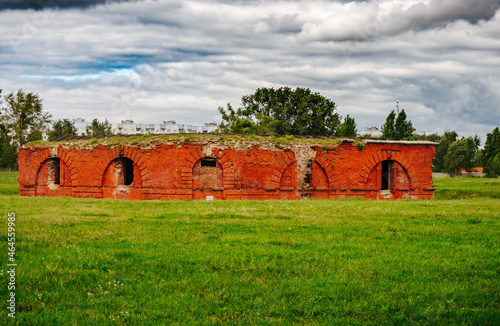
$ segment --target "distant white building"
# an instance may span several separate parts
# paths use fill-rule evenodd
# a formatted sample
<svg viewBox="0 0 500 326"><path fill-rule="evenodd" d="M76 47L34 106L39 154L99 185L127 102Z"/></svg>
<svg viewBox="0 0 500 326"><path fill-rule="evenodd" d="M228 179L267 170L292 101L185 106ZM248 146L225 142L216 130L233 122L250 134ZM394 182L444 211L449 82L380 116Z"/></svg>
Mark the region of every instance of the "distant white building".
<svg viewBox="0 0 500 326"><path fill-rule="evenodd" d="M213 123L206 123L202 126L178 124L173 120L167 121L163 121L162 123L152 124L136 123L132 120L122 120L121 123L112 123L111 125L113 134L121 134L125 135L136 134L168 134L191 133L211 133L217 129L217 124Z"/></svg>
<svg viewBox="0 0 500 326"><path fill-rule="evenodd" d="M167 121L163 121L162 123L152 124L136 123L132 120L123 120L119 123L111 123L112 134L130 135L141 134L168 134L191 133L209 133L214 132L217 128L217 123L206 123L202 126L178 124L173 120ZM78 118L73 120L74 124L77 130L77 135L86 135L86 128L92 124L83 120L85 119Z"/></svg>
<svg viewBox="0 0 500 326"><path fill-rule="evenodd" d="M381 132L380 132L378 127L366 127L362 135L369 135L373 137L381 136Z"/></svg>
<svg viewBox="0 0 500 326"><path fill-rule="evenodd" d="M77 118L72 120L76 129L77 129L77 135L86 135L86 130L87 126L90 126L91 124L90 122L86 122L85 119L81 118Z"/></svg>

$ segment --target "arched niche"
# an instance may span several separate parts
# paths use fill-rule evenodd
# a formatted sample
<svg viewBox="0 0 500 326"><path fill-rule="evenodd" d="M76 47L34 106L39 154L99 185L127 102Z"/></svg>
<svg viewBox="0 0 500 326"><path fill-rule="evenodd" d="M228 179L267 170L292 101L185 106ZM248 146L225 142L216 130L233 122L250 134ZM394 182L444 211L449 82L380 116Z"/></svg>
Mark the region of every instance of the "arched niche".
<svg viewBox="0 0 500 326"><path fill-rule="evenodd" d="M224 176L222 164L216 157L203 157L194 164L192 171L192 193L193 199L205 199L209 198L216 199L223 199L224 182L223 181Z"/></svg>
<svg viewBox="0 0 500 326"><path fill-rule="evenodd" d="M281 176L279 188L280 192L279 193L279 199L295 199L296 194L297 182L297 174L296 170L297 166L297 162L292 160L288 165L283 172Z"/></svg>
<svg viewBox="0 0 500 326"><path fill-rule="evenodd" d="M311 164L311 180L310 178L311 196L313 198L329 198L329 180L326 172L322 166L318 162L314 160Z"/></svg>
<svg viewBox="0 0 500 326"><path fill-rule="evenodd" d="M125 157L119 157L114 159L109 163L104 172L103 179L103 186L108 187L124 186L129 187L135 187L140 186L141 182L141 176L140 172L137 168L136 164L129 158Z"/></svg>
<svg viewBox="0 0 500 326"><path fill-rule="evenodd" d="M36 173L35 189L36 195L69 195L65 191L69 189L69 188L64 191L60 188L67 186L71 186L72 182L70 172L66 164L58 157L50 157L43 161Z"/></svg>
<svg viewBox="0 0 500 326"><path fill-rule="evenodd" d="M112 160L107 166L104 172L102 180L103 194L103 198L130 199L140 199L141 195L140 191L142 187L142 180L140 171L134 161L127 157L119 157Z"/></svg>

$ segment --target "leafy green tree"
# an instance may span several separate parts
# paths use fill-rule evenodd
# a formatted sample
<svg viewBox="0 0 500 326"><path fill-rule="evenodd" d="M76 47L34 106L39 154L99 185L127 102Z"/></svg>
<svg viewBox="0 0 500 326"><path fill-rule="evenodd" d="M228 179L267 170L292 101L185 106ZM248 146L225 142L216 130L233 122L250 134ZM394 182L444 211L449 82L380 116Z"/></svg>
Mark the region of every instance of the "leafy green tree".
<svg viewBox="0 0 500 326"><path fill-rule="evenodd" d="M108 121L107 118L102 122L101 122L96 118L94 119L93 119L90 126L87 126L86 131L87 135L89 135L93 137L97 136L101 136L112 135L112 132L111 125Z"/></svg>
<svg viewBox="0 0 500 326"><path fill-rule="evenodd" d="M414 132L414 129L411 121L407 120L407 116L404 109L402 109L400 113L398 115L396 119L395 126L395 138L399 140L407 140L411 138Z"/></svg>
<svg viewBox="0 0 500 326"><path fill-rule="evenodd" d="M485 157L484 150L478 149L477 153L476 151L475 162L475 167L483 167L486 165L486 161Z"/></svg>
<svg viewBox="0 0 500 326"><path fill-rule="evenodd" d="M331 136L335 134L340 124L340 117L336 112L336 106L334 102L322 96L318 93L312 93L309 89L297 88L293 90L288 87L282 87L278 89L270 88L260 88L253 94L242 97L242 107L235 110L228 104L227 110L219 106L218 110L223 120L219 127L219 131L233 133L265 133L297 135Z"/></svg>
<svg viewBox="0 0 500 326"><path fill-rule="evenodd" d="M6 168L17 169L17 146L13 143L11 135L9 134L9 130L4 124L0 123L0 168ZM0 106L3 102L1 96L2 90L0 88Z"/></svg>
<svg viewBox="0 0 500 326"><path fill-rule="evenodd" d="M476 153L480 144L480 139L476 134L473 138L472 136L466 138L462 137L461 139L455 141L449 146L448 151L444 159L444 170L451 175L458 175L461 169L471 172L475 164L475 159Z"/></svg>
<svg viewBox="0 0 500 326"><path fill-rule="evenodd" d="M428 135L419 135L415 133L414 133L412 137L413 140L418 141L425 141L440 142L442 138L440 135L433 133L432 133Z"/></svg>
<svg viewBox="0 0 500 326"><path fill-rule="evenodd" d="M444 159L448 151L450 145L457 140L458 134L454 131L445 131L444 135L441 137L440 144L437 146L435 154L435 159L433 162L434 167L433 168L433 172L444 172Z"/></svg>
<svg viewBox="0 0 500 326"><path fill-rule="evenodd" d="M42 139L43 133L46 129L47 124L50 122L51 114L43 111L42 101L37 93L26 93L21 89L15 94L12 92L4 97L6 106L1 108L0 120L8 129L12 131L14 142L21 146L30 141Z"/></svg>
<svg viewBox="0 0 500 326"><path fill-rule="evenodd" d="M222 117L223 122L219 126L219 131L223 132L234 133L244 133L261 134L272 133L268 125L271 119L268 116L266 120L263 116L259 122L255 122L250 111L239 108L236 111L228 102L227 107L227 111L221 107L217 108Z"/></svg>
<svg viewBox="0 0 500 326"><path fill-rule="evenodd" d="M500 153L493 158L489 160L485 168L485 172L488 177L496 177L500 176Z"/></svg>
<svg viewBox="0 0 500 326"><path fill-rule="evenodd" d="M500 159L500 130L498 126L490 133L488 133L483 152L484 152L485 167L484 171L488 177L495 177L500 176L500 172L498 163Z"/></svg>
<svg viewBox="0 0 500 326"><path fill-rule="evenodd" d="M390 138L400 140L408 140L412 138L414 130L411 121L407 120L407 116L404 109L396 117L396 113L392 110L387 117L385 123L381 126L382 136L384 138Z"/></svg>
<svg viewBox="0 0 500 326"><path fill-rule="evenodd" d="M9 134L9 130L2 124L0 124L0 168L8 168L15 169L17 166L17 145L13 144L11 136Z"/></svg>
<svg viewBox="0 0 500 326"><path fill-rule="evenodd" d="M357 135L357 129L355 121L355 119L350 117L348 114L344 119L337 132L337 136L344 137L356 137Z"/></svg>
<svg viewBox="0 0 500 326"><path fill-rule="evenodd" d="M385 122L381 127L382 137L385 138L395 138L396 135L395 130L395 124L396 114L394 110L392 110L387 117Z"/></svg>
<svg viewBox="0 0 500 326"><path fill-rule="evenodd" d="M75 135L77 134L77 130L73 122L68 119L60 119L54 123L51 130L50 130L48 139L51 141L59 137L64 136L70 136Z"/></svg>

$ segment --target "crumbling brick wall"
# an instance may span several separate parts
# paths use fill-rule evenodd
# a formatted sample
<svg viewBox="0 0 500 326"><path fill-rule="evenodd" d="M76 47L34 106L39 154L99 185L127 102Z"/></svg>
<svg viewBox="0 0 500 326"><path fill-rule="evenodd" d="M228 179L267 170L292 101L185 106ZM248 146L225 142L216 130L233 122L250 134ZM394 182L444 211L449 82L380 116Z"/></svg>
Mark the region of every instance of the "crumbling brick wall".
<svg viewBox="0 0 500 326"><path fill-rule="evenodd" d="M128 199L205 199L209 197L216 199L279 199L364 197L373 199L432 198L434 191L432 183L432 161L436 144L428 142L404 142L380 140L344 140L337 143L317 145L299 144L272 148L261 146L257 143L241 148L229 146L216 141L196 143L162 143L146 147L135 145L98 146L79 148L59 144L49 147L24 147L19 150L19 175L20 191L22 196L65 196Z"/></svg>

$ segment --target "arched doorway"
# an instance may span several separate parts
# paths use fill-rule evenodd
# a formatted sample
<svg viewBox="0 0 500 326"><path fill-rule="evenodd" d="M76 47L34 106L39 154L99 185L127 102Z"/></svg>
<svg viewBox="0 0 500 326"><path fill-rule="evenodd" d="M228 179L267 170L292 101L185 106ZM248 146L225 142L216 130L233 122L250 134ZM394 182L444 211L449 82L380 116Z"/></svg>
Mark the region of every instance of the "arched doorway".
<svg viewBox="0 0 500 326"><path fill-rule="evenodd" d="M218 159L213 157L205 157L200 159L194 164L192 172L192 199L223 199L223 169Z"/></svg>
<svg viewBox="0 0 500 326"><path fill-rule="evenodd" d="M140 199L140 191L138 191L142 186L140 171L136 168L136 164L129 158L125 157L118 157L111 161L105 169L102 182L103 190L103 198L130 199Z"/></svg>
<svg viewBox="0 0 500 326"><path fill-rule="evenodd" d="M378 192L378 197L383 199L402 198L410 197L411 193L411 182L407 171L399 162L392 160L384 160L375 165L369 175L367 185L368 188Z"/></svg>
<svg viewBox="0 0 500 326"><path fill-rule="evenodd" d="M65 163L61 161L59 157L53 157L45 160L40 166L36 174L35 191L36 195L44 196L57 195L70 195L71 191L71 187L65 187L71 185L71 176L68 168Z"/></svg>

